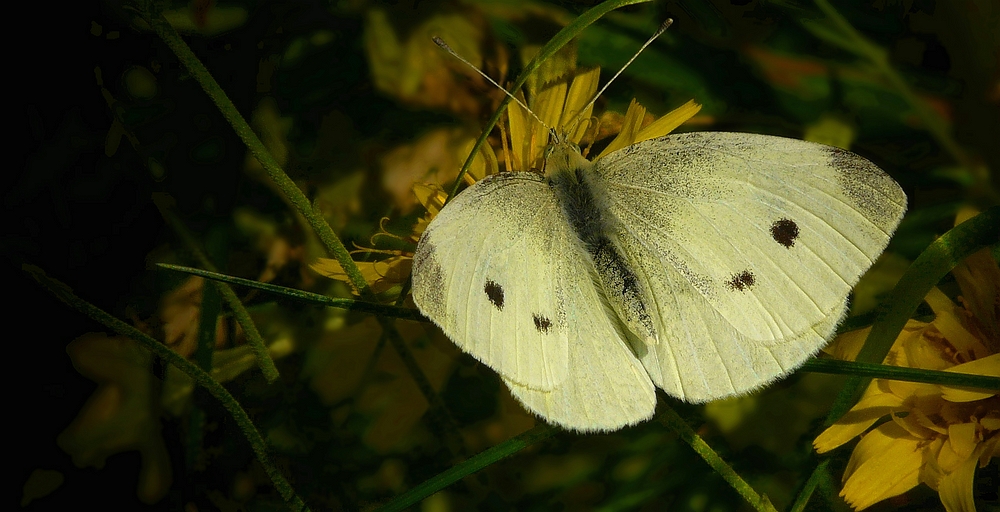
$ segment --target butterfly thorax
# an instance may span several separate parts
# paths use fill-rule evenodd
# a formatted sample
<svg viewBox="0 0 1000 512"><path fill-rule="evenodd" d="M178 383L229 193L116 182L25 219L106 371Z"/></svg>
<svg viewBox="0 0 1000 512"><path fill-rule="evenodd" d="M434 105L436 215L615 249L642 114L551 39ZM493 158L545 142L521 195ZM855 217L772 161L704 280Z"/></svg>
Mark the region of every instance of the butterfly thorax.
<svg viewBox="0 0 1000 512"><path fill-rule="evenodd" d="M575 145L564 143L551 146L546 161L546 177L559 202L562 211L596 270L596 281L608 303L612 307L624 326L646 344L655 344L657 337L655 327L647 306L648 296L632 267L617 243L618 222L609 213L594 165L582 157Z"/></svg>

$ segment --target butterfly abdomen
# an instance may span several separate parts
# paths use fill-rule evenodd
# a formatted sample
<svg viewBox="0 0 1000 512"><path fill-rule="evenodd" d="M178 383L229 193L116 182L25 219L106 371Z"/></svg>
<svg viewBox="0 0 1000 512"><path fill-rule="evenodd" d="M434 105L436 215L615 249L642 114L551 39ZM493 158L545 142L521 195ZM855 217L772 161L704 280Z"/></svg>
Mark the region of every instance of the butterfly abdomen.
<svg viewBox="0 0 1000 512"><path fill-rule="evenodd" d="M657 338L653 320L646 305L646 295L640 281L613 239L612 219L605 217L607 210L600 202L588 180L589 166L552 173L549 182L571 227L594 266L599 287L621 321L643 342L652 343Z"/></svg>

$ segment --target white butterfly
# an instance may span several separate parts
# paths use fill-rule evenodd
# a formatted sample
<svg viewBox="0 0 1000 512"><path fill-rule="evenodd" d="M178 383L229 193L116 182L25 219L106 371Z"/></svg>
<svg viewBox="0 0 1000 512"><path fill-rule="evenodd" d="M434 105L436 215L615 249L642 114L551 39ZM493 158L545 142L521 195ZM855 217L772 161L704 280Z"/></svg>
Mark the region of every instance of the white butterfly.
<svg viewBox="0 0 1000 512"><path fill-rule="evenodd" d="M848 293L885 247L905 211L906 198L899 185L872 163L848 151L813 143L764 135L704 132L673 135L634 144L589 163L572 143L551 146L545 173L505 172L487 177L462 192L440 212L423 233L413 259L413 298L422 313L435 322L458 346L499 373L521 404L548 421L580 432L613 430L651 418L656 405L655 385L668 394L695 403L746 393L793 371L827 342L846 312Z"/></svg>

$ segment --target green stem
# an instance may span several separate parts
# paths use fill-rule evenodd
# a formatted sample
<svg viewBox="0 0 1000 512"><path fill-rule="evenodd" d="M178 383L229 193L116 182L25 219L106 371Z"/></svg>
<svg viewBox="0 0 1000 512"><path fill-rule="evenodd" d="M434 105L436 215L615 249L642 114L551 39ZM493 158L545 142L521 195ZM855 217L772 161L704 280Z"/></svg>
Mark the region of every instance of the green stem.
<svg viewBox="0 0 1000 512"><path fill-rule="evenodd" d="M233 290L225 283L213 280L212 282L217 292L229 307L238 323L242 326L246 335L248 344L254 352L258 365L267 381L273 384L279 377L279 372L270 356L265 342L260 333L242 302ZM154 194L153 200L162 216L204 268L217 273L217 269L211 260L201 249L200 245L184 224L173 212L170 201L163 195Z"/></svg>
<svg viewBox="0 0 1000 512"><path fill-rule="evenodd" d="M510 456L525 448L552 436L557 430L549 425L541 424L517 436L490 448L458 464L418 485L405 493L398 496L377 510L380 512L393 512L402 511L444 488L461 479Z"/></svg>
<svg viewBox="0 0 1000 512"><path fill-rule="evenodd" d="M829 459L826 459L819 463L811 474L802 489L798 494L795 501L790 509L790 512L803 512L809 500L822 479L827 478L827 468L829 464Z"/></svg>
<svg viewBox="0 0 1000 512"><path fill-rule="evenodd" d="M156 265L161 268L203 277L213 280L247 287L278 295L294 300L358 312L363 312L386 317L424 322L429 322L420 312L413 308L394 306L351 299L332 298L324 295L238 277L223 274L202 269L169 264L160 263Z"/></svg>
<svg viewBox="0 0 1000 512"><path fill-rule="evenodd" d="M283 498L295 511L308 510L304 502L296 493L271 460L266 442L238 401L218 382L208 373L153 338L75 295L67 285L50 277L40 267L24 264L21 269L31 276L42 286L67 305L124 336L134 340L142 347L185 373L217 399L233 418L249 442L258 460Z"/></svg>
<svg viewBox="0 0 1000 512"><path fill-rule="evenodd" d="M759 494L730 467L671 407L665 406L663 411L658 415L658 419L673 431L697 453L700 457L752 506L755 510L763 512L777 512L766 496Z"/></svg>
<svg viewBox="0 0 1000 512"><path fill-rule="evenodd" d="M807 361L799 370L820 373L849 375L867 378L875 378L942 385L977 388L988 390L995 389L1000 389L1000 377L970 374L875 364L824 358L818 358Z"/></svg>

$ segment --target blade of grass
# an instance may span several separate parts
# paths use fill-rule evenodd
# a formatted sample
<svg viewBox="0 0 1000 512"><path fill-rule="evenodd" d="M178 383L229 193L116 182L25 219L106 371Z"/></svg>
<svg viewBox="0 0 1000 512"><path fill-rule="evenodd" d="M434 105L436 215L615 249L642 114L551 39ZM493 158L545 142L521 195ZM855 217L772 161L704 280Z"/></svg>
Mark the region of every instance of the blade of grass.
<svg viewBox="0 0 1000 512"><path fill-rule="evenodd" d="M901 367L880 364L862 363L825 358L818 358L807 361L799 370L821 373L851 375L868 378L876 378L943 385L987 389L1000 389L1000 377L966 374L953 372Z"/></svg>
<svg viewBox="0 0 1000 512"><path fill-rule="evenodd" d="M412 308L401 307L352 299L340 299L295 289L228 275L196 268L160 263L157 267L165 269L203 277L208 279L252 288L298 301L353 311L370 313L380 316L424 322L429 322L420 312Z"/></svg>
<svg viewBox="0 0 1000 512"><path fill-rule="evenodd" d="M40 267L24 264L21 268L59 300L101 324L135 341L138 345L176 367L189 376L219 401L232 417L249 442L258 460L283 498L294 511L308 510L306 505L271 460L266 442L238 401L217 381L208 373L156 340L128 324L75 295L67 285L50 277Z"/></svg>
<svg viewBox="0 0 1000 512"><path fill-rule="evenodd" d="M514 454L527 447L551 437L558 430L545 424L541 424L521 434L494 446L438 474L395 498L376 510L380 512L393 512L402 511L457 481Z"/></svg>
<svg viewBox="0 0 1000 512"><path fill-rule="evenodd" d="M810 498L823 479L829 478L828 471L829 459L825 459L819 463L806 482L802 489L798 494L795 501L790 508L790 512L803 512Z"/></svg>
<svg viewBox="0 0 1000 512"><path fill-rule="evenodd" d="M214 287L230 309L238 323L242 326L247 337L247 343L254 352L258 366L267 381L273 384L279 377L279 372L270 356L263 338L242 302L232 289L223 282L212 281ZM217 270L214 264L201 248L201 245L176 214L173 213L172 200L167 196L160 194L153 194L153 201L162 216L203 267L213 272ZM209 354L209 362L212 360Z"/></svg>
<svg viewBox="0 0 1000 512"><path fill-rule="evenodd" d="M717 473L735 490L740 494L748 504L758 511L777 512L766 496L759 494L708 445L683 419L679 414L667 405L657 416L662 423L673 431L686 443Z"/></svg>

